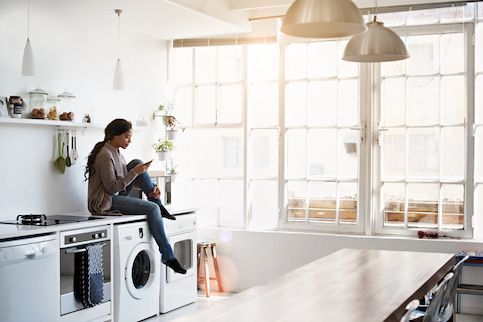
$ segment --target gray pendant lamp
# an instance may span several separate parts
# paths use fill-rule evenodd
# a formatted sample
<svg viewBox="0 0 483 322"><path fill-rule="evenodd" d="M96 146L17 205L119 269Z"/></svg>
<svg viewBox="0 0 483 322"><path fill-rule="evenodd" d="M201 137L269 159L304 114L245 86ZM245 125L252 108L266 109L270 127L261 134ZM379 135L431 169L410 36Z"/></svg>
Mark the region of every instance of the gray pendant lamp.
<svg viewBox="0 0 483 322"><path fill-rule="evenodd" d="M120 58L120 15L123 11L120 9L116 9L115 12L118 17L118 57L116 63L113 81L113 89L116 90L123 90L124 88L124 80L121 61Z"/></svg>
<svg viewBox="0 0 483 322"><path fill-rule="evenodd" d="M28 0L28 30L27 40L24 49L22 63L22 75L25 76L34 76L35 74L35 63L32 49L29 36L30 36L30 0Z"/></svg>
<svg viewBox="0 0 483 322"><path fill-rule="evenodd" d="M373 21L367 23L368 29L365 31L352 37L346 46L343 57L343 60L355 62L383 62L407 59L409 56L407 49L404 43L401 39L395 32L388 28L386 28L382 22L377 21L377 16L375 13ZM377 1L376 3L376 11L377 9Z"/></svg>
<svg viewBox="0 0 483 322"><path fill-rule="evenodd" d="M337 38L350 36L361 32L365 30L364 21L358 8L351 0L296 0L289 8L282 22L281 31L286 34L291 36L311 38Z"/></svg>

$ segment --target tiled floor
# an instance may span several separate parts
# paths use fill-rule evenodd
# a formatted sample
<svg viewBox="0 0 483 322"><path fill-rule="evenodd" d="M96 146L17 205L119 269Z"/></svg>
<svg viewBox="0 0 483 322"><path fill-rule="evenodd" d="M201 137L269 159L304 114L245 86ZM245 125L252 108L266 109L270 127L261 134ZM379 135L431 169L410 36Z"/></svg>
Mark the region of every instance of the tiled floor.
<svg viewBox="0 0 483 322"><path fill-rule="evenodd" d="M178 317L201 310L215 304L216 303L223 300L227 299L232 295L229 293L218 293L214 292L210 298L205 297L202 292L199 294L197 302L186 306L168 313L164 314L145 320L145 322L169 322L173 321ZM457 314L456 322L483 322L483 315L479 315Z"/></svg>

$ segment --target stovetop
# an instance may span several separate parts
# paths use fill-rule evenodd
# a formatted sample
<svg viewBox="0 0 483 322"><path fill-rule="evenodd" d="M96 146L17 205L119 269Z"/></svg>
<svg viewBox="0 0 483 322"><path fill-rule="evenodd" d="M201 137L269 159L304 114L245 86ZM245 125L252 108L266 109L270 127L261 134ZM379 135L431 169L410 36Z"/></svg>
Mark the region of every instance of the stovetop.
<svg viewBox="0 0 483 322"><path fill-rule="evenodd" d="M47 216L44 214L24 214L17 216L16 220L0 220L0 224L30 225L31 226L49 226L63 224L78 222L89 221L87 220L103 219L98 217L86 216L77 216L59 215L55 215Z"/></svg>

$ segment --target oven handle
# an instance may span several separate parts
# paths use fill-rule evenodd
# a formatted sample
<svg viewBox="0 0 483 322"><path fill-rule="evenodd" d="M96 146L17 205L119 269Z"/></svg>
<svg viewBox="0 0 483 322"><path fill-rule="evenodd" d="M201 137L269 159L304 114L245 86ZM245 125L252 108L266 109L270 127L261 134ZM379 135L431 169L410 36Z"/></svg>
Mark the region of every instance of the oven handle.
<svg viewBox="0 0 483 322"><path fill-rule="evenodd" d="M79 248L73 247L75 248L69 248L65 250L65 253L68 254L73 254L78 253L85 252L88 250L85 248ZM100 245L102 246L101 247L105 246L106 244L104 243Z"/></svg>

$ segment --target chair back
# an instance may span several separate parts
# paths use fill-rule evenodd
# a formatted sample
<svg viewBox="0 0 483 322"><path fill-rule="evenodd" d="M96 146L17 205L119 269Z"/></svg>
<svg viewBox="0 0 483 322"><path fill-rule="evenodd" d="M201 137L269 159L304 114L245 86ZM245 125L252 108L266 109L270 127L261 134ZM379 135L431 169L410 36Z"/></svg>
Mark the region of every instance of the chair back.
<svg viewBox="0 0 483 322"><path fill-rule="evenodd" d="M435 290L434 295L424 315L423 322L439 322L439 314L441 307L442 301L449 281L454 277L454 273L450 271L444 278Z"/></svg>
<svg viewBox="0 0 483 322"><path fill-rule="evenodd" d="M408 303L408 304L406 307L406 313L401 317L400 322L406 322L410 321L410 319L411 313L419 307L419 302L420 301L415 299Z"/></svg>
<svg viewBox="0 0 483 322"><path fill-rule="evenodd" d="M445 317L439 320L445 321L448 317L452 315L453 305L452 307L453 300L455 296L457 287L459 283L460 278L462 271L463 263L470 257L467 255L453 267L452 271L454 275L452 279L449 282L442 300L440 311L440 315Z"/></svg>

